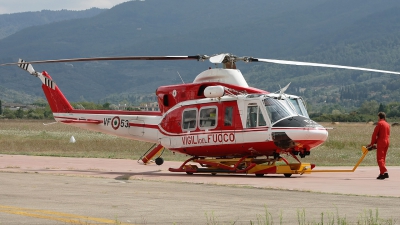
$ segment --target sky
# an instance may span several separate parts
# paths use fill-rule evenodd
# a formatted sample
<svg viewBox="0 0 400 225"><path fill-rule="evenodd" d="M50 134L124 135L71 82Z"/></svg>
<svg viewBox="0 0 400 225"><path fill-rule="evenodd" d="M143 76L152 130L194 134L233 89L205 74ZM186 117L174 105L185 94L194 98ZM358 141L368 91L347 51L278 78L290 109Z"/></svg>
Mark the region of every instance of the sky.
<svg viewBox="0 0 400 225"><path fill-rule="evenodd" d="M64 9L71 10L82 10L89 9L93 7L102 8L111 8L116 5L130 0L0 0L0 14L5 14L12 13L33 11L50 10L60 10Z"/></svg>

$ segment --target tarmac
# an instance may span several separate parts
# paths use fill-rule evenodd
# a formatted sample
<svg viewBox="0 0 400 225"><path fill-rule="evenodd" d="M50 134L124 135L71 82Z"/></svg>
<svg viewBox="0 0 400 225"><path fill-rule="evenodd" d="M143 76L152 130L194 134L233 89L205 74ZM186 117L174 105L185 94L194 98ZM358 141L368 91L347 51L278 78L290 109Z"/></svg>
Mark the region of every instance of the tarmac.
<svg viewBox="0 0 400 225"><path fill-rule="evenodd" d="M325 172L297 175L287 178L282 175L274 174L258 177L253 174L216 174L199 174L173 173L168 171L169 167L178 168L182 162L165 162L160 166L155 164L143 165L134 160L117 159L70 158L12 155L0 155L0 224L14 225L25 224L38 224L42 225L65 224L191 224L312 224L321 223L334 224L338 223L363 224L376 218L383 224L395 224L400 221L399 202L400 167L388 167L391 178L377 181L378 167L359 167L355 172L337 173ZM346 167L317 167L314 169L350 169Z"/></svg>
<svg viewBox="0 0 400 225"><path fill-rule="evenodd" d="M299 175L295 174L291 177L287 178L282 175L276 174L268 174L263 177L257 177L253 174L218 174L214 176L210 174L198 174L188 175L185 173L175 173L167 171L170 168L178 168L183 162L175 162L165 161L163 165L159 166L154 163L144 165L134 160L120 159L78 158L49 157L37 156L11 155L0 155L0 172L27 173L49 174L71 176L108 178L118 180L141 180L204 184L252 187L266 189L284 190L349 195L374 196L400 197L400 166L394 166L388 167L389 179L381 180L376 179L379 171L377 166L371 167L358 167L355 172L324 172ZM317 167L313 170L347 170L352 169L352 167Z"/></svg>

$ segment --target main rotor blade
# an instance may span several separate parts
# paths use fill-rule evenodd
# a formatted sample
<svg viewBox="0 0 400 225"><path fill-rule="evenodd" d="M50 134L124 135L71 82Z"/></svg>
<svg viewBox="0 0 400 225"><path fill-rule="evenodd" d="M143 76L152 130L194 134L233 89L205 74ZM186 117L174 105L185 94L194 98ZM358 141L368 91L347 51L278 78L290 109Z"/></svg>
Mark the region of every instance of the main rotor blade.
<svg viewBox="0 0 400 225"><path fill-rule="evenodd" d="M68 62L72 62L93 61L112 61L133 60L199 60L203 58L203 56L197 55L195 56L133 56L111 57L104 57L82 58L63 59L53 60L47 60L35 61L23 62L26 63L32 64L47 63L53 63ZM10 63L0 64L0 66L21 64L20 63L20 62L16 63Z"/></svg>
<svg viewBox="0 0 400 225"><path fill-rule="evenodd" d="M252 58L251 61L256 61L269 63L282 64L289 65L308 66L317 67L334 68L347 69L352 70L356 70L374 72L385 73L392 74L396 74L400 75L400 72L389 71L383 70L372 69L359 67L355 67L336 65L328 64L312 63L308 62L290 61L283 60L269 59L256 58Z"/></svg>

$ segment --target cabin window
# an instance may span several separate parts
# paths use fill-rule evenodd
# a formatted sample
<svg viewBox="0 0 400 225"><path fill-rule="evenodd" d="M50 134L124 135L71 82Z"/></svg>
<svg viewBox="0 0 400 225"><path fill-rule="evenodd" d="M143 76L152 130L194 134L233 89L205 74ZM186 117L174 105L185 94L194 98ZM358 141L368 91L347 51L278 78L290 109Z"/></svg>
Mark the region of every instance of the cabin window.
<svg viewBox="0 0 400 225"><path fill-rule="evenodd" d="M204 107L200 109L200 116L199 125L201 129L206 129L215 128L217 124L217 107L213 106L211 107Z"/></svg>
<svg viewBox="0 0 400 225"><path fill-rule="evenodd" d="M225 126L232 126L232 121L233 111L233 107L226 107L225 110L224 125Z"/></svg>
<svg viewBox="0 0 400 225"><path fill-rule="evenodd" d="M247 117L246 126L247 128L251 128L259 126L266 126L266 122L264 117L259 106L255 103L250 103L247 108Z"/></svg>
<svg viewBox="0 0 400 225"><path fill-rule="evenodd" d="M196 123L197 119L197 109L187 109L183 111L182 118L182 130L188 131L193 130L195 130L197 125Z"/></svg>

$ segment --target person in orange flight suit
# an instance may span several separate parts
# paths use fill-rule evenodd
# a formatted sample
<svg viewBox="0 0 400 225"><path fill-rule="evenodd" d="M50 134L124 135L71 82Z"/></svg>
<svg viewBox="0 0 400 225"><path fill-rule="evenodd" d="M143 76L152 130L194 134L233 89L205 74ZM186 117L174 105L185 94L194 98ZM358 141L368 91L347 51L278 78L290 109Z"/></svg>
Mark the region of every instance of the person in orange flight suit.
<svg viewBox="0 0 400 225"><path fill-rule="evenodd" d="M373 147L376 143L377 147L377 161L380 171L380 175L376 178L382 180L389 177L386 167L385 163L387 152L389 145L390 130L390 126L386 121L386 116L384 112L379 112L378 115L379 120L373 132L370 144L368 147Z"/></svg>

